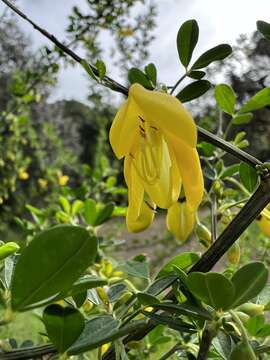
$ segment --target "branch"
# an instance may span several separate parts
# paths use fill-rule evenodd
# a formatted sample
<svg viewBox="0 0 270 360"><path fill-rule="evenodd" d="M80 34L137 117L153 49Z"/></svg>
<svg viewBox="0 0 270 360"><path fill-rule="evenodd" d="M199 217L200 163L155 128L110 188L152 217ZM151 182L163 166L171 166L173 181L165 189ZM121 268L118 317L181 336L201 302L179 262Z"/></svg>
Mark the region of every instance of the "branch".
<svg viewBox="0 0 270 360"><path fill-rule="evenodd" d="M207 357L209 350L211 346L212 341L216 334L216 331L213 331L212 327L211 329L211 325L210 323L208 327L208 324L203 331L202 337L200 343L199 354L198 352L197 360L205 360L209 357Z"/></svg>
<svg viewBox="0 0 270 360"><path fill-rule="evenodd" d="M51 344L47 344L45 345L38 346L27 348L23 348L9 351L4 353L0 352L0 359L3 360L24 360L29 359L40 358L45 355L58 353L55 347Z"/></svg>
<svg viewBox="0 0 270 360"><path fill-rule="evenodd" d="M262 165L262 162L257 159L251 155L240 149L239 149L230 143L224 140L202 128L198 126L198 135L200 139L210 143L224 150L234 156L240 160L248 163L252 166ZM4 3L17 14L34 27L34 28L48 39L66 54L72 58L75 61L81 65L82 58L68 47L59 41L55 36L51 34L46 30L41 27L33 21L24 13L20 10L8 0L0 0ZM105 75L103 85L110 88L112 90L121 93L126 96L128 95L128 88L117 82L113 79ZM90 67L94 73L94 74L98 76L98 71L96 67L91 64L89 64Z"/></svg>

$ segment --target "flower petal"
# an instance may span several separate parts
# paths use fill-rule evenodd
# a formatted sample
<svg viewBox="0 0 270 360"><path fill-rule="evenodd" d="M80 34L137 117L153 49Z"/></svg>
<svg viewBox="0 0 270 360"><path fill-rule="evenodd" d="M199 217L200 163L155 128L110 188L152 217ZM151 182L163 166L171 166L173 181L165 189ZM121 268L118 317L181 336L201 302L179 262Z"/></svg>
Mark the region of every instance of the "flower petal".
<svg viewBox="0 0 270 360"><path fill-rule="evenodd" d="M129 218L136 219L139 217L144 198L144 189L138 176L135 170L132 165L132 162L130 157L125 157L124 166L124 172L125 180L127 184L128 188L128 197L129 207L128 205Z"/></svg>
<svg viewBox="0 0 270 360"><path fill-rule="evenodd" d="M132 97L143 112L145 120L166 132L173 134L191 147L196 147L197 139L197 129L191 114L187 111L180 101L171 95L155 91L150 91L137 84L133 84L129 90L129 98Z"/></svg>
<svg viewBox="0 0 270 360"><path fill-rule="evenodd" d="M202 172L199 157L196 149L191 147L187 145L182 141L174 136L168 135L167 138L168 143L172 146L176 159L180 172L183 184L185 194L188 205L195 210L197 209L202 200L204 188L204 184Z"/></svg>
<svg viewBox="0 0 270 360"><path fill-rule="evenodd" d="M138 136L138 129L140 124L138 115L140 115L140 112L136 103L129 97L120 108L117 113L113 121L110 131L109 137L112 148L117 158L120 159L129 153L131 147L134 143L134 139Z"/></svg>
<svg viewBox="0 0 270 360"><path fill-rule="evenodd" d="M259 226L261 230L266 236L270 237L270 211L265 208L261 213L257 221L257 223Z"/></svg>
<svg viewBox="0 0 270 360"><path fill-rule="evenodd" d="M174 237L181 241L185 241L189 236L193 229L195 221L195 212L188 206L186 202L177 202L171 206L168 210L166 219L167 225L168 230L174 235Z"/></svg>
<svg viewBox="0 0 270 360"><path fill-rule="evenodd" d="M169 149L166 142L162 138L162 153L161 160L159 166L159 178L157 178L153 184L146 182L144 178L140 178L144 188L146 192L151 199L158 207L166 209L170 207L178 198L180 192L181 184L181 179L176 160L174 156L172 158L170 155ZM142 162L141 160L142 154L139 150L136 154L135 162L134 165L140 174L144 173L144 170L142 166Z"/></svg>
<svg viewBox="0 0 270 360"><path fill-rule="evenodd" d="M129 206L127 211L126 220L128 231L133 232L139 232L144 230L150 226L154 218L154 208L155 207L151 208L155 204L149 205L144 201L143 201L140 209L139 216L135 219L132 212L132 208L131 203Z"/></svg>

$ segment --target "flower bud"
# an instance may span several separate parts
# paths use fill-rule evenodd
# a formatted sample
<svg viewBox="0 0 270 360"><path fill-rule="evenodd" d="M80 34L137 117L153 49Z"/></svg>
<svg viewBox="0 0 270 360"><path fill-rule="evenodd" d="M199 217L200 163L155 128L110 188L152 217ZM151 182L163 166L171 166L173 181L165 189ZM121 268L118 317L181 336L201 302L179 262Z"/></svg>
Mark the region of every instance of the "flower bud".
<svg viewBox="0 0 270 360"><path fill-rule="evenodd" d="M264 305L260 304L248 303L247 303L240 305L237 309L237 310L242 312L252 317L253 316L260 315L264 314Z"/></svg>
<svg viewBox="0 0 270 360"><path fill-rule="evenodd" d="M183 242L188 238L193 229L195 221L195 214L193 210L188 207L185 201L181 202L177 202L172 205L168 210L166 219L167 223L168 230L179 240Z"/></svg>
<svg viewBox="0 0 270 360"><path fill-rule="evenodd" d="M197 236L199 241L204 247L209 248L212 242L211 232L209 230L206 226L200 223L198 223L196 227L196 228L195 232Z"/></svg>
<svg viewBox="0 0 270 360"><path fill-rule="evenodd" d="M240 260L241 251L240 247L238 243L234 243L227 252L227 258L230 264L234 265L238 265L238 264Z"/></svg>

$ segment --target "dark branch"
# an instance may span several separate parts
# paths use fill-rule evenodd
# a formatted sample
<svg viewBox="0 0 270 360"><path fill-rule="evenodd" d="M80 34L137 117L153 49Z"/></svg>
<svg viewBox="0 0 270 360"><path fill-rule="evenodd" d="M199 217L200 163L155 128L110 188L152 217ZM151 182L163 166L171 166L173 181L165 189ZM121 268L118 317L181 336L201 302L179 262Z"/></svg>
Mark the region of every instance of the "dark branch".
<svg viewBox="0 0 270 360"><path fill-rule="evenodd" d="M27 348L23 348L9 351L10 352L2 353L0 351L0 359L3 360L24 360L29 359L40 358L45 355L58 353L55 347L51 344L50 344L39 346Z"/></svg>

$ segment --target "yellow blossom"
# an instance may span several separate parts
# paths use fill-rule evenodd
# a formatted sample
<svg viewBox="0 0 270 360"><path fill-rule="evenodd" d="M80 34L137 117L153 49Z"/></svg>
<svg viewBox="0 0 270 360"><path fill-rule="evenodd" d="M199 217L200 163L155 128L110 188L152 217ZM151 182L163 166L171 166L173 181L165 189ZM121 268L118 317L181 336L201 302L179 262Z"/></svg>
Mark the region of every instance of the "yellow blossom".
<svg viewBox="0 0 270 360"><path fill-rule="evenodd" d="M130 87L128 98L120 108L115 117L110 132L110 141L115 155L120 159L124 157L124 174L128 189L129 204L126 218L129 231L142 231L150 225L153 219L156 206L165 209L169 208L178 200L182 185L184 190L187 207L195 211L201 202L203 191L203 180L199 158L196 148L197 140L197 130L194 122L190 114L184 107L179 100L172 96L161 92L145 90L140 84L134 84Z"/></svg>
<svg viewBox="0 0 270 360"><path fill-rule="evenodd" d="M101 355L103 355L109 350L111 343L106 343L102 345L101 348Z"/></svg>
<svg viewBox="0 0 270 360"><path fill-rule="evenodd" d="M20 168L18 172L18 176L20 180L25 180L29 179L29 175L28 173L24 168Z"/></svg>
<svg viewBox="0 0 270 360"><path fill-rule="evenodd" d="M133 35L134 34L134 30L130 27L124 27L126 28L121 28L119 31L119 35L123 37L128 37Z"/></svg>
<svg viewBox="0 0 270 360"><path fill-rule="evenodd" d="M261 213L257 219L257 223L259 226L261 230L266 236L270 237L270 212L266 207Z"/></svg>
<svg viewBox="0 0 270 360"><path fill-rule="evenodd" d="M68 183L69 179L69 176L65 175L62 175L58 177L58 182L60 186L64 186Z"/></svg>
<svg viewBox="0 0 270 360"><path fill-rule="evenodd" d="M183 242L188 238L192 231L194 227L195 221L195 210L187 205L185 200L181 200L181 201L174 204L168 209L167 216L167 227L170 232L175 236L175 238Z"/></svg>
<svg viewBox="0 0 270 360"><path fill-rule="evenodd" d="M38 183L40 187L40 188L44 190L47 189L48 185L48 181L46 179L40 178L38 179Z"/></svg>

